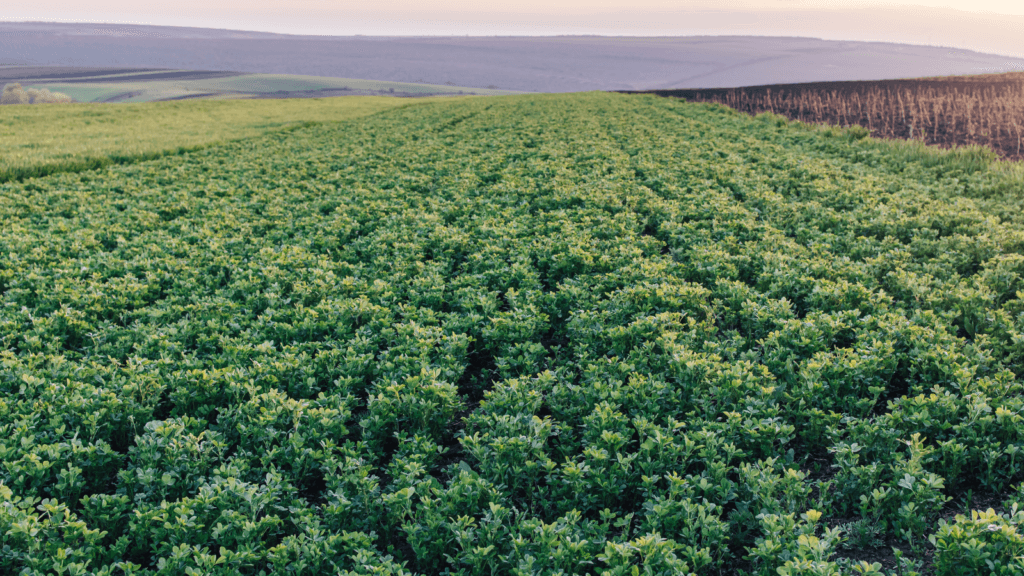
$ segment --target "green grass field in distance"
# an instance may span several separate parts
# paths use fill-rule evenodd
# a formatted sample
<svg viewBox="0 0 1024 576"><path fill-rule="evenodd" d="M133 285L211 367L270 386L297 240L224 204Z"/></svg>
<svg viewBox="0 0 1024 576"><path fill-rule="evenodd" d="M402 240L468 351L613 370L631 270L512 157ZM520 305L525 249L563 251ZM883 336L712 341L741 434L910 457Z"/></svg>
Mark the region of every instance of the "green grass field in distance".
<svg viewBox="0 0 1024 576"><path fill-rule="evenodd" d="M336 91L345 91L355 95L391 95L414 96L441 95L504 95L517 93L512 91L454 86L278 74L243 74L229 77L188 80L146 80L147 75L167 72L165 71L111 76L126 79L118 82L88 82L62 83L58 81L23 81L25 88L45 88L66 94L80 102L100 102L115 99L120 102L144 102L194 97L213 98L253 98L270 94L286 96L288 92L335 91L330 95L339 95Z"/></svg>
<svg viewBox="0 0 1024 576"><path fill-rule="evenodd" d="M0 185L0 574L273 574L703 576L933 576L1020 575L1024 532L1024 231L1016 169L979 147L949 151L867 138L866 129L830 129L650 96L589 93L431 101L339 122L305 126L145 162ZM864 563L892 546L909 562L897 569Z"/></svg>
<svg viewBox="0 0 1024 576"><path fill-rule="evenodd" d="M391 108L413 105L423 101L373 96L354 97L217 101L206 100L113 104L30 105L0 107L0 181L101 165L111 162L155 156L183 149L189 149L229 140L254 136L270 131L309 122L332 122L371 114Z"/></svg>
<svg viewBox="0 0 1024 576"><path fill-rule="evenodd" d="M222 78L216 78L202 81L203 85L213 89L232 90L249 93L266 93L284 91L301 91L327 89L343 89L387 92L392 89L397 93L431 95L508 95L516 92L503 90L442 85L394 82L371 80L349 79L293 75L257 74L249 74Z"/></svg>

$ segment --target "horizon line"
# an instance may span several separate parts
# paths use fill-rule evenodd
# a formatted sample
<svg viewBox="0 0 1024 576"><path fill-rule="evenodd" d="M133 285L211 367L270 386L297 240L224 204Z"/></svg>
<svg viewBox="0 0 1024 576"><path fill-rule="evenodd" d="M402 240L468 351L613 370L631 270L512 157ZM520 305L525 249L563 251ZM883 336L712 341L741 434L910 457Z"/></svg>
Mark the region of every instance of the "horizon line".
<svg viewBox="0 0 1024 576"><path fill-rule="evenodd" d="M1024 53L1012 53L996 51L985 51L980 49L955 45L883 39L859 39L845 35L829 38L823 36L763 33L757 34L747 34L732 32L704 32L698 33L658 34L615 33L522 32L515 34L466 33L462 34L406 33L380 34L366 33L334 34L285 32L262 29L166 24L156 24L147 22L108 20L37 19L0 17L0 24L11 24L73 26L125 26L258 34L291 38L308 38L329 39L333 38L402 39L422 38L426 39L465 38L497 39L504 38L598 38L643 39L720 38L750 38L812 40L827 42L846 42L866 44L945 49L990 56L996 56L1016 60L1024 60ZM934 11L942 11L981 15L1001 15L996 13L963 11L950 8L935 8ZM843 9L828 8L819 11L841 12L846 11L867 11L867 8ZM721 10L715 11L704 10L699 12L733 12L754 14L758 11ZM1002 15L1023 20L1024 16L1012 15ZM789 12L814 12L810 10L789 10ZM784 10L774 10L770 12L781 12Z"/></svg>

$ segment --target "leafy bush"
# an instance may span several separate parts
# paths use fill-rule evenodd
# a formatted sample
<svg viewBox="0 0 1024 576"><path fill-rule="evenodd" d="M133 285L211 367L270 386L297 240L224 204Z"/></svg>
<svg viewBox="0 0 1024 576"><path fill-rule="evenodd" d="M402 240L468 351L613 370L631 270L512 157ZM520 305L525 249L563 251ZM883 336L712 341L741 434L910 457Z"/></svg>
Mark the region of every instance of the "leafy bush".
<svg viewBox="0 0 1024 576"><path fill-rule="evenodd" d="M18 83L12 83L5 86L0 97L0 104L39 104L70 103L74 101L71 97L65 94L57 92L52 92L45 88L39 89L33 88L25 89Z"/></svg>
<svg viewBox="0 0 1024 576"><path fill-rule="evenodd" d="M1024 573L1024 534L1018 532L1018 528L1024 523L1024 512L1014 506L1005 514L998 514L992 508L985 511L972 510L970 518L958 514L951 523L940 519L938 531L930 539L936 549L935 558L936 572L941 576L987 573L999 575L1019 575Z"/></svg>

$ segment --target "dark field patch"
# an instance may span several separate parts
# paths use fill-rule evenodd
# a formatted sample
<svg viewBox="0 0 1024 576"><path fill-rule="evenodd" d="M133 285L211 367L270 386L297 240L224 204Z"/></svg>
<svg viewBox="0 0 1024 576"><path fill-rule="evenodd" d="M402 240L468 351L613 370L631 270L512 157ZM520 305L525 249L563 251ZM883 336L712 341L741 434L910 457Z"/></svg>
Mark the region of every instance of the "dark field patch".
<svg viewBox="0 0 1024 576"><path fill-rule="evenodd" d="M101 101L109 103L118 102L122 102L143 94L143 91L128 91L126 92L118 93L112 96L106 98Z"/></svg>
<svg viewBox="0 0 1024 576"><path fill-rule="evenodd" d="M157 68L91 68L69 67L39 66L20 66L16 67L0 67L0 81L11 82L27 80L59 80L63 82L74 81L73 79L120 74L134 74L161 70Z"/></svg>
<svg viewBox="0 0 1024 576"><path fill-rule="evenodd" d="M648 93L700 102L720 103L750 114L773 112L799 121L845 126L863 126L876 137L920 140L926 143L948 147L971 145L989 146L1005 158L1024 159L1024 73L1012 72L1003 74L850 82L826 82L768 85L738 88L653 90Z"/></svg>
<svg viewBox="0 0 1024 576"><path fill-rule="evenodd" d="M919 90L927 88L957 89L974 91L1002 87L1020 87L1024 82L1024 72L1010 72L1002 74L993 74L862 81L811 82L788 84L777 84L732 88L668 89L646 91L646 93L697 100L723 99L740 93L750 96L765 96L769 94L818 93L834 93L847 96L855 94L865 95L876 90Z"/></svg>
<svg viewBox="0 0 1024 576"><path fill-rule="evenodd" d="M187 71L173 71L149 74L93 77L83 77L60 81L64 83L108 83L139 82L174 80L200 80L233 77L241 73L224 71Z"/></svg>

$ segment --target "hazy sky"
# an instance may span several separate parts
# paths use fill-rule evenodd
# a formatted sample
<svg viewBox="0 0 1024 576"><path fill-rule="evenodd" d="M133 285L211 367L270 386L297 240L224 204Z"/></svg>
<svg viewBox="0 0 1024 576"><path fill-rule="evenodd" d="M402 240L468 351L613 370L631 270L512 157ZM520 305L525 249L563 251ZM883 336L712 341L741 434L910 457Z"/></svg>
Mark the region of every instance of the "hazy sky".
<svg viewBox="0 0 1024 576"><path fill-rule="evenodd" d="M1024 55L1024 0L732 0L470 0L177 0L145 3L138 0L58 0L44 3L37 0L2 0L0 20L127 23L224 28L300 34L353 35L549 35L553 34L674 35L732 34L809 36L831 39L889 41L957 47L1004 54Z"/></svg>

